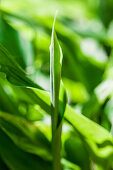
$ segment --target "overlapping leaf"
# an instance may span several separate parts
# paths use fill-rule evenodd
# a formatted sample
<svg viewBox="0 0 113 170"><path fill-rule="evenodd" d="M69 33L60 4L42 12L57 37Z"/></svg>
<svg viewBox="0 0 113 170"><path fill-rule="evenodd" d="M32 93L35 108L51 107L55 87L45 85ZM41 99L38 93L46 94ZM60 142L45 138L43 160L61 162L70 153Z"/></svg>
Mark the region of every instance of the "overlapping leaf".
<svg viewBox="0 0 113 170"><path fill-rule="evenodd" d="M25 86L29 87L40 88L40 86L39 86L33 82L33 81L28 78L28 77L21 68L16 62L13 57L14 56L11 56L7 50L0 44L0 72L1 72L5 73L6 77L8 80L10 82L18 86Z"/></svg>
<svg viewBox="0 0 113 170"><path fill-rule="evenodd" d="M5 133L1 130L0 131L0 156L2 159L11 170L21 170L19 169L24 170L29 170L33 169L36 170L38 169L43 170L45 169L50 170L51 168L51 164L45 161L39 157L36 156L32 154L27 153L18 148Z"/></svg>

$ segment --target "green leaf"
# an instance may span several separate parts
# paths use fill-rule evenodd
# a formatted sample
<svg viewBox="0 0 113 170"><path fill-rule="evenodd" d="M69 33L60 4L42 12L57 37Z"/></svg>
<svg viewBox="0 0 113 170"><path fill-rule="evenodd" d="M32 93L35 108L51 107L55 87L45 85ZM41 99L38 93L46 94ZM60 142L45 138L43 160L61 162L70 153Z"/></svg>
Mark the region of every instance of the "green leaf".
<svg viewBox="0 0 113 170"><path fill-rule="evenodd" d="M62 159L61 162L63 166L64 170L71 170L69 169L74 170L81 170L81 168L73 163L69 161L65 160L67 159Z"/></svg>
<svg viewBox="0 0 113 170"><path fill-rule="evenodd" d="M0 16L0 43L10 52L13 57L14 55L14 58L19 64L24 69L29 66L33 63L33 53L31 45L29 41L22 37L22 35L5 21L5 19L3 19L2 13Z"/></svg>
<svg viewBox="0 0 113 170"><path fill-rule="evenodd" d="M46 137L46 136L43 131L42 132L39 125L38 127L38 123L40 126L40 122L37 123L37 126L34 124L24 119L14 115L8 114L4 112L0 112L0 126L7 135L13 140L16 145L26 151L40 156L44 158L44 159L51 160L50 147L50 143ZM43 127L44 129L44 125L43 123Z"/></svg>
<svg viewBox="0 0 113 170"><path fill-rule="evenodd" d="M96 161L98 160L100 162L107 160L111 160L111 159L113 155L113 139L109 132L96 123L94 122L82 115L73 110L69 105L66 105L65 114L64 112L64 117L68 122L68 123L72 125L75 130L76 130L84 142L87 147L87 149L93 160ZM49 93L42 90L34 89L33 90L27 89L27 92L29 92L29 90L32 97L32 92L33 92L33 97L35 93L35 98L31 97L35 103L37 101L37 103L41 108L43 110L47 113L50 114L50 110L51 106ZM104 151L107 154L103 154ZM63 105L62 101L61 104L62 105ZM102 149L103 151L103 152L101 151ZM37 97L37 100L36 99Z"/></svg>
<svg viewBox="0 0 113 170"><path fill-rule="evenodd" d="M82 115L77 113L69 106L67 106L65 114L65 117L67 120L75 129L79 134L83 140L86 145L89 152L92 157L93 160L95 161L102 162L100 163L104 164L105 160L110 161L112 161L113 155L113 139L109 132L100 126Z"/></svg>
<svg viewBox="0 0 113 170"><path fill-rule="evenodd" d="M62 59L63 57L61 48L57 39L57 37L55 31L55 18L54 21L53 26L51 39L50 54L50 77L51 89L50 87L51 93L50 91L51 97L51 111L52 129L52 144L53 162L53 170L61 169L60 157L61 147L61 136L62 124L59 125L58 122L61 116L59 114L59 93L60 89L61 71ZM63 113L61 112L61 114L65 114Z"/></svg>
<svg viewBox="0 0 113 170"><path fill-rule="evenodd" d="M91 169L88 167L90 167L90 163L89 156L87 150L84 146L84 144L80 138L76 136L76 138L74 133L70 133L66 139L64 143L64 146L66 155L66 159L67 159L77 165L81 167L81 169L87 170Z"/></svg>
<svg viewBox="0 0 113 170"><path fill-rule="evenodd" d="M52 110L52 114L53 132L53 134L55 130L56 131L57 126L58 122L59 112L59 93L60 87L61 73L62 57L63 59L62 51L56 36L55 30L54 26L55 28L55 20L54 20L52 32L51 42L50 51L50 77L51 81L50 79L51 87L51 98Z"/></svg>
<svg viewBox="0 0 113 170"><path fill-rule="evenodd" d="M110 133L106 130L96 123L87 118L81 114L78 113L68 105L66 105L65 114L64 112L64 117L68 122L68 123L72 125L73 127L78 133L82 138L84 142L87 146L87 148L90 153L91 156L92 154L92 159L96 161L97 161L97 157L99 161L103 161L101 160L112 158L113 154L113 139ZM44 103L44 105L40 105L40 102L39 104L41 108L45 110L46 108L46 112L50 114L48 111L47 107L44 106L46 103L49 108L50 106L50 100L49 93L46 92L41 90L37 90L33 89L33 90L37 95ZM102 150L106 152L106 154L101 153L101 149ZM93 145L94 145L96 149L94 149ZM46 98L45 100L43 99Z"/></svg>
<svg viewBox="0 0 113 170"><path fill-rule="evenodd" d="M113 92L113 79L106 79L95 88L93 93L90 97L89 101L84 104L83 106L82 113L88 117L94 117L99 111L102 105L105 103L106 99L108 99Z"/></svg>
<svg viewBox="0 0 113 170"><path fill-rule="evenodd" d="M19 34L8 24L7 23L3 18L1 13L0 18L0 43L6 47L11 54L15 57L15 61L16 59L18 63L24 68L25 68L25 65L22 55L21 47L18 46L20 45L19 38Z"/></svg>
<svg viewBox="0 0 113 170"><path fill-rule="evenodd" d="M58 124L57 126L61 124L59 123L62 123L62 119L63 120L66 107L67 101L67 95L66 90L62 81L61 79L60 85L59 98L59 102L60 100L59 105L59 111Z"/></svg>
<svg viewBox="0 0 113 170"><path fill-rule="evenodd" d="M0 79L0 110L14 114L15 114L15 110L16 110L16 114L20 115L19 114L17 101L16 103L14 99L12 96L8 95L8 89L10 93L11 91L12 93L10 86L7 86L7 84L4 85L2 82L3 82L1 78ZM7 94L5 90L5 89L7 89Z"/></svg>
<svg viewBox="0 0 113 170"><path fill-rule="evenodd" d="M18 86L31 87L37 88L41 88L40 86L36 84L31 80L28 77L22 69L16 62L13 57L14 56L11 56L9 52L0 44L0 72L1 72L5 73L7 80L11 83Z"/></svg>
<svg viewBox="0 0 113 170"><path fill-rule="evenodd" d="M11 170L21 170L19 169L24 170L32 170L30 169L36 170L38 169L43 170L45 169L50 170L51 168L51 166L50 162L45 161L39 157L35 155L27 153L23 151L15 145L7 135L1 130L0 131L0 156L2 159Z"/></svg>

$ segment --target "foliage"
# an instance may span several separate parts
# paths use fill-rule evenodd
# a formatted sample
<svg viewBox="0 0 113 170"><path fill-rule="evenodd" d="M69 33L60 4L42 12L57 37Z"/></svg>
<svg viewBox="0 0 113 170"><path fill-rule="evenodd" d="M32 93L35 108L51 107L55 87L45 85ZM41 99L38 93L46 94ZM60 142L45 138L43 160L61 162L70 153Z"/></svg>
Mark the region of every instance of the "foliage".
<svg viewBox="0 0 113 170"><path fill-rule="evenodd" d="M113 5L111 0L102 0L90 1L86 0L74 1L63 1L41 0L35 1L25 0L23 1L5 0L1 2L0 17L0 170L61 170L109 170L113 169L113 82L113 53L112 49L113 43L113 36L112 30L113 26L112 15ZM54 20L56 5L60 11Z"/></svg>

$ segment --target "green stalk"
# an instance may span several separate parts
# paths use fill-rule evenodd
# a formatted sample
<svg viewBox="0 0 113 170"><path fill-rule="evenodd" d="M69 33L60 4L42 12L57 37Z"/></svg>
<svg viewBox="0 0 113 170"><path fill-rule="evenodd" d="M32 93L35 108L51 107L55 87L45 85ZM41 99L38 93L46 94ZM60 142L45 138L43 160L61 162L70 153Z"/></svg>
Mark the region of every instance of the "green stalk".
<svg viewBox="0 0 113 170"><path fill-rule="evenodd" d="M59 119L60 115L59 110L59 94L60 88L61 72L62 56L62 52L58 41L57 38L55 31L55 20L54 20L52 32L51 42L50 51L50 72L51 90L51 112L52 130L52 146L53 164L53 170L59 170L63 169L61 167L61 135L62 125L61 121L59 124Z"/></svg>
<svg viewBox="0 0 113 170"><path fill-rule="evenodd" d="M59 130L56 131L58 132L54 132L53 130L52 141L52 148L53 162L53 170L61 170L62 169L61 166L61 131L62 127L61 129L62 126L60 126Z"/></svg>

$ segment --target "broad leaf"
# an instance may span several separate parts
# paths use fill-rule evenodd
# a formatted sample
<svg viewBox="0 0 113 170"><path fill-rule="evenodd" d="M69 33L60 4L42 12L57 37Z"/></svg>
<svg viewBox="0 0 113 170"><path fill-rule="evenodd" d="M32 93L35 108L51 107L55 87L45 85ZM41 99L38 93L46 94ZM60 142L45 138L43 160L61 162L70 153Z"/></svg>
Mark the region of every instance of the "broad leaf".
<svg viewBox="0 0 113 170"><path fill-rule="evenodd" d="M21 33L20 33L8 24L3 17L4 16L0 16L0 42L11 54L14 58L19 64L20 66L21 64L21 67L25 69L29 66L31 66L32 63L33 65L33 52L31 44L28 40L24 40L26 39L22 37Z"/></svg>
<svg viewBox="0 0 113 170"><path fill-rule="evenodd" d="M23 118L18 117L2 112L0 112L0 126L9 137L13 140L15 144L21 148L26 151L40 156L44 158L45 159L51 159L50 148L50 143L43 132L41 132L40 127L39 125L39 127L32 123L28 121ZM38 122L37 125L39 124L40 126L40 122ZM44 125L43 123L43 127L44 129Z"/></svg>
<svg viewBox="0 0 113 170"><path fill-rule="evenodd" d="M6 49L0 44L0 72L1 72L5 73L7 80L12 83L18 86L32 87L37 88L42 88L36 84L31 80L28 77L18 64L16 62Z"/></svg>
<svg viewBox="0 0 113 170"><path fill-rule="evenodd" d="M38 157L35 155L27 153L23 151L15 145L7 135L1 130L0 131L0 156L2 159L11 170L21 170L19 169L24 170L32 170L30 169L36 170L38 169L43 170L45 169L50 170L51 168L51 164L45 161L39 157Z"/></svg>

